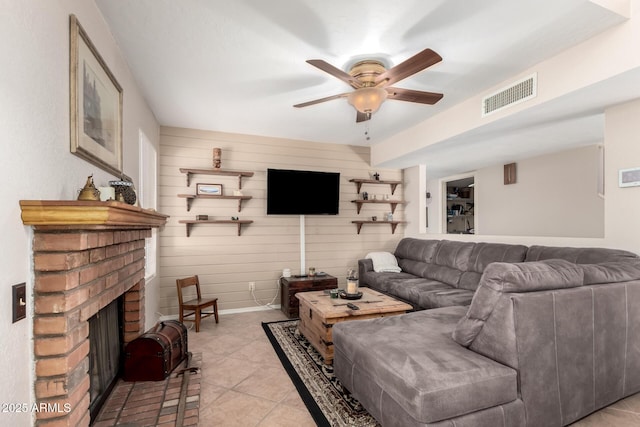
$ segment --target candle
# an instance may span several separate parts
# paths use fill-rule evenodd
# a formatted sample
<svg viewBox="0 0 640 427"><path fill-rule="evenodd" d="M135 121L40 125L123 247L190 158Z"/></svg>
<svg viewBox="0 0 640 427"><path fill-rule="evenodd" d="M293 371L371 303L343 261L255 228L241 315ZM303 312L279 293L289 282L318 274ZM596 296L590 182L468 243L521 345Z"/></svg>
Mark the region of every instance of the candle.
<svg viewBox="0 0 640 427"><path fill-rule="evenodd" d="M350 294L357 294L357 287L358 289L357 281L355 280L348 279L347 284L347 293Z"/></svg>

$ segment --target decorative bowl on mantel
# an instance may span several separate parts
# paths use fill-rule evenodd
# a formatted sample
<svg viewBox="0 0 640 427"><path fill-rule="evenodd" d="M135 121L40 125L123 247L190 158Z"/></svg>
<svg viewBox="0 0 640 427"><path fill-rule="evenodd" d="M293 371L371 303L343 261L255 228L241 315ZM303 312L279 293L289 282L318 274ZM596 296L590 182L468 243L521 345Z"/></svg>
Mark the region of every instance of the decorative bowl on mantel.
<svg viewBox="0 0 640 427"><path fill-rule="evenodd" d="M124 202L130 205L135 205L137 198L135 191L133 187L133 183L129 181L120 180L118 181L109 181L110 186L114 187L116 195L116 200L118 200L118 196L122 195Z"/></svg>

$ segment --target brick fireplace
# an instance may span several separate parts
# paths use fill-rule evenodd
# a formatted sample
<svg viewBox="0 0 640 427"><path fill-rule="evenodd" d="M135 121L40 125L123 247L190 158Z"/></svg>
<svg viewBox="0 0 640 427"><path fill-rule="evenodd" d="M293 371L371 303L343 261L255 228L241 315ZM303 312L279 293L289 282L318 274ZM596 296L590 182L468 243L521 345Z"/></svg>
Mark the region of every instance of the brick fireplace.
<svg viewBox="0 0 640 427"><path fill-rule="evenodd" d="M33 319L36 404L60 409L56 411L40 411L36 413L36 425L49 427L68 426L88 426L90 422L89 405L89 332L88 319L117 298L124 295L124 342L129 342L144 332L144 276L145 238L151 237L151 229L165 224L167 216L117 202L35 201L21 201L23 224L33 226L33 265L34 277L33 298L34 308Z"/></svg>

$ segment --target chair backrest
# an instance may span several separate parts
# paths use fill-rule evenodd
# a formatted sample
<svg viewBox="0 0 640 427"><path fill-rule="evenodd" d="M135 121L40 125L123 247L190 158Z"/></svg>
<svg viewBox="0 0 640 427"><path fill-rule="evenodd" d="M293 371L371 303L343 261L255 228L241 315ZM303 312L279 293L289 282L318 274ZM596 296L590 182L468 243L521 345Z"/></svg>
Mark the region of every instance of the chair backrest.
<svg viewBox="0 0 640 427"><path fill-rule="evenodd" d="M196 287L197 298L201 300L201 294L199 280L198 275L193 276L181 279L176 279L179 302L180 307L183 303L183 288L192 286Z"/></svg>

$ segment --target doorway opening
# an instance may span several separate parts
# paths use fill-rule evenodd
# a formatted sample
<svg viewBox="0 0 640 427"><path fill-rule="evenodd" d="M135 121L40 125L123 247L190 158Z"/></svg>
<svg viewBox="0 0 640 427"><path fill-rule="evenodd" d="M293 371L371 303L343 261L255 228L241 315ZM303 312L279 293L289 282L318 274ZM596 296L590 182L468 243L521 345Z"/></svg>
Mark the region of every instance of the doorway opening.
<svg viewBox="0 0 640 427"><path fill-rule="evenodd" d="M473 176L469 176L445 182L445 200L443 204L445 208L446 230L446 234L475 234L475 180Z"/></svg>

